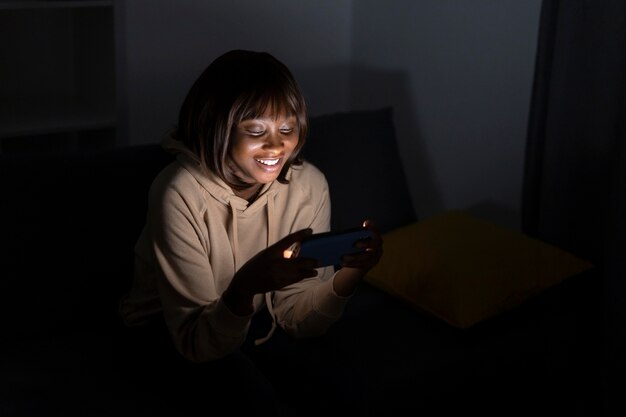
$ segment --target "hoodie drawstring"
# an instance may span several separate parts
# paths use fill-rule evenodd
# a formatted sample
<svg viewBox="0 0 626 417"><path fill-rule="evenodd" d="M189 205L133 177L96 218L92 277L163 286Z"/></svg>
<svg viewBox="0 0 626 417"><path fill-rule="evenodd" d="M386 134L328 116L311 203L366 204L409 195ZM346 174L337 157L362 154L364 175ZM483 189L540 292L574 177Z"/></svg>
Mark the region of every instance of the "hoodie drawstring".
<svg viewBox="0 0 626 417"><path fill-rule="evenodd" d="M202 168L200 162L194 153L189 150L186 146L174 138L172 134L168 134L162 140L162 145L164 149L177 155L177 158L183 166L197 178L203 178L201 182L205 189L219 201L227 202L230 209L231 219L229 227L229 232L232 237L231 242L231 247L233 254L234 271L238 271L240 265L239 243L237 210L246 208L228 189L228 185L218 178L206 170ZM276 242L275 216L274 203L274 190L268 190L265 193L267 197L267 224L268 228L267 241L267 247ZM271 337L276 327L276 319L273 307L273 292L265 293L265 301L272 319L272 326L267 336L263 338L255 340L255 344L261 344Z"/></svg>
<svg viewBox="0 0 626 417"><path fill-rule="evenodd" d="M268 228L267 241L267 247L271 246L276 240L274 224L274 217L275 213L274 206L274 194L269 194L266 208L267 210L267 224ZM275 313L273 307L273 292L268 292L264 293L266 305L272 319L271 328L266 336L255 340L255 345L259 345L270 339L274 332L277 326Z"/></svg>
<svg viewBox="0 0 626 417"><path fill-rule="evenodd" d="M239 267L240 267L238 259L239 247L238 242L238 238L237 213L234 206L231 202L229 205L231 213L230 231L230 235L232 236L231 242L231 246L233 254L234 271L238 271Z"/></svg>

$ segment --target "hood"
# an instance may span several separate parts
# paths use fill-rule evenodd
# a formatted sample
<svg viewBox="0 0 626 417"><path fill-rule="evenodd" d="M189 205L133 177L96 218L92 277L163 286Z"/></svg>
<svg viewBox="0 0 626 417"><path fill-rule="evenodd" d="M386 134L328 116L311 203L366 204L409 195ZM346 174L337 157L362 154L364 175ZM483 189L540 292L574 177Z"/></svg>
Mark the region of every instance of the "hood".
<svg viewBox="0 0 626 417"><path fill-rule="evenodd" d="M239 211L245 211L249 205L251 209L260 202L264 205L269 195L273 195L277 192L275 182L263 186L255 202L251 204L246 200L236 196L231 187L215 174L203 168L198 157L180 141L175 138L172 133L165 135L160 144L165 150L175 156L178 162L185 168L212 197L223 204L232 205Z"/></svg>
<svg viewBox="0 0 626 417"><path fill-rule="evenodd" d="M178 161L216 201L228 206L230 210L230 215L228 228L233 255L233 260L236 272L244 263L240 256L239 242L238 218L253 215L265 207L268 234L267 234L266 248L277 241L277 216L274 206L274 196L282 185L276 181L264 185L255 201L251 203L235 194L231 187L215 174L203 168L198 157L183 143L175 138L172 132L164 136L160 145L168 152L174 155ZM269 340L276 327L276 320L273 308L273 293L267 292L265 296L265 303L272 318L272 325L268 334L264 337L255 341L256 345Z"/></svg>

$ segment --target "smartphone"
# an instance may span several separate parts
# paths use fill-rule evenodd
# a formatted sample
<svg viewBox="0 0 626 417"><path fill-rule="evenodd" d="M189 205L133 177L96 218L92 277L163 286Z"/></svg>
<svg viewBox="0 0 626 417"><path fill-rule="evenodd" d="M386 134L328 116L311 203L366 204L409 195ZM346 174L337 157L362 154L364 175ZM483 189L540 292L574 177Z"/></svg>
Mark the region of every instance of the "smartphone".
<svg viewBox="0 0 626 417"><path fill-rule="evenodd" d="M320 263L320 267L333 265L337 266L341 264L341 258L343 255L357 253L364 250L354 247L355 243L362 239L367 239L373 236L371 231L364 227L359 227L340 231L334 231L310 235L302 240L299 245L295 248L292 256L303 257L317 259Z"/></svg>

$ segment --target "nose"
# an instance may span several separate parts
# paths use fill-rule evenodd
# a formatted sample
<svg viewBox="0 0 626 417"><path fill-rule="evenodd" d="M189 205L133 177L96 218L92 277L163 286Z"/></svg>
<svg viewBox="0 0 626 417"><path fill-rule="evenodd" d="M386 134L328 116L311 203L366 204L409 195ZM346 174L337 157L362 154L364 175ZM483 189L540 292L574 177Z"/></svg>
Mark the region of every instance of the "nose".
<svg viewBox="0 0 626 417"><path fill-rule="evenodd" d="M272 132L272 133L266 136L266 140L264 144L264 148L267 149L281 149L284 145L283 139L280 133L281 132Z"/></svg>

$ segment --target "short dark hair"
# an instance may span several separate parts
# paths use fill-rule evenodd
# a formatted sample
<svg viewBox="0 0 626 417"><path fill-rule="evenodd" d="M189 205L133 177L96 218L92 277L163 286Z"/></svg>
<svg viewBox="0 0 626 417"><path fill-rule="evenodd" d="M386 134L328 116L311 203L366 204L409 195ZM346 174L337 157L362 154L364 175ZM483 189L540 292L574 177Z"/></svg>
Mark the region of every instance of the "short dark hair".
<svg viewBox="0 0 626 417"><path fill-rule="evenodd" d="M282 169L277 179L280 183L287 183L286 175L290 166L303 164L299 153L304 145L308 128L308 115L304 97L291 71L280 61L268 53L243 50L232 50L216 58L203 72L191 87L180 109L176 137L198 156L203 166L217 175L228 184L235 187L243 186L242 182L229 171L226 162L231 149L234 130L241 121L262 116L268 109L296 117L299 134L298 144Z"/></svg>

